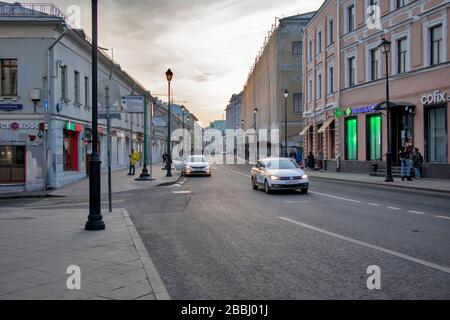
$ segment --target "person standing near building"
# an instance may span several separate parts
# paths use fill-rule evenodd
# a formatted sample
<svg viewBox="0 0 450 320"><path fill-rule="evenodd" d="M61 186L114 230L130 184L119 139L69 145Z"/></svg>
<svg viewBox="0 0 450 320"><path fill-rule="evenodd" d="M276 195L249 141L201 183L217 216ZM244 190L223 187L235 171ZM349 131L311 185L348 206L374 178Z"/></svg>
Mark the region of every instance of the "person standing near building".
<svg viewBox="0 0 450 320"><path fill-rule="evenodd" d="M313 170L315 169L315 158L312 151L311 151L308 156L307 159L307 167Z"/></svg>
<svg viewBox="0 0 450 320"><path fill-rule="evenodd" d="M133 148L130 155L129 154L130 163L129 170L129 174L127 175L134 176L135 174L136 163L140 160L140 158L139 153L135 152L135 151Z"/></svg>
<svg viewBox="0 0 450 320"><path fill-rule="evenodd" d="M413 166L415 170L415 177L416 179L420 179L422 176L423 166L424 162L424 158L419 149L417 148L415 148L413 156Z"/></svg>
<svg viewBox="0 0 450 320"><path fill-rule="evenodd" d="M322 150L321 149L318 153L317 157L318 163L318 170L323 170L324 166L323 167L324 161L324 154Z"/></svg>
<svg viewBox="0 0 450 320"><path fill-rule="evenodd" d="M411 170L413 154L413 149L412 144L408 141L406 141L401 150L399 154L401 163L401 173L402 181L405 181L405 177L408 181L413 181L411 177Z"/></svg>

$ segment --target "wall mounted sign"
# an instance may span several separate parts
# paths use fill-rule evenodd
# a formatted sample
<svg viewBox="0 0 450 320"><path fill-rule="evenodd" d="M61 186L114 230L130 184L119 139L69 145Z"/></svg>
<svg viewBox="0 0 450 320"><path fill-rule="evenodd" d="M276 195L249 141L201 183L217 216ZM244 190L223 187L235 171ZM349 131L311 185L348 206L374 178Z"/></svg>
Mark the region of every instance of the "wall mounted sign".
<svg viewBox="0 0 450 320"><path fill-rule="evenodd" d="M39 123L37 122L22 122L13 121L9 122L0 122L0 129L20 130L31 129L29 130L39 129Z"/></svg>
<svg viewBox="0 0 450 320"><path fill-rule="evenodd" d="M23 105L21 104L0 104L0 110L9 112L14 111L22 110L23 109Z"/></svg>
<svg viewBox="0 0 450 320"><path fill-rule="evenodd" d="M379 112L375 109L377 105L373 104L374 105L369 105L360 107L341 109L336 109L335 113L335 117L338 118L345 116L349 117L351 116L355 116L360 114L373 113L377 113Z"/></svg>
<svg viewBox="0 0 450 320"><path fill-rule="evenodd" d="M427 105L443 103L448 102L450 99L450 97L446 95L448 94L446 93L438 90L433 93L434 94L426 95L425 95L421 97L421 101L423 105Z"/></svg>
<svg viewBox="0 0 450 320"><path fill-rule="evenodd" d="M65 129L68 131L81 132L83 131L83 127L80 125L73 123L70 121L69 120L66 124Z"/></svg>

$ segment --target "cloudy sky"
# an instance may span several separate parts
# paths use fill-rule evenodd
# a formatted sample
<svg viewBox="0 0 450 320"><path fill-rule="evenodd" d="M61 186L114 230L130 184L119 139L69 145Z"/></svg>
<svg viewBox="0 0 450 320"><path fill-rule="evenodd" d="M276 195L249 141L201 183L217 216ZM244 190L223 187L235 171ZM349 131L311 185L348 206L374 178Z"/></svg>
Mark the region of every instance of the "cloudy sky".
<svg viewBox="0 0 450 320"><path fill-rule="evenodd" d="M173 87L175 100L186 101L189 109L194 112L204 125L215 119L222 119L226 106L232 94L241 92L252 63L263 41L275 18L316 10L323 0L131 0L99 0L99 38L100 46L114 49L115 59L130 73L154 94L166 92L165 71L170 67L174 73ZM73 4L81 7L81 26L90 34L90 0L54 0L46 2L52 2L65 12Z"/></svg>

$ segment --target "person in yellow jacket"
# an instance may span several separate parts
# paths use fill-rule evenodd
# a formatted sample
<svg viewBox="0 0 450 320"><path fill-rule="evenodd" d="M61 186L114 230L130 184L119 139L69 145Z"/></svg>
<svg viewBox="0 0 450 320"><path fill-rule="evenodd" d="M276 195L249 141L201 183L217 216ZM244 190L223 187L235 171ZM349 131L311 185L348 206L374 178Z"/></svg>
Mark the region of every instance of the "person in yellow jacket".
<svg viewBox="0 0 450 320"><path fill-rule="evenodd" d="M140 159L140 154L134 151L136 150L132 149L130 156L129 154L130 161L129 174L127 175L135 175L135 170L136 164Z"/></svg>

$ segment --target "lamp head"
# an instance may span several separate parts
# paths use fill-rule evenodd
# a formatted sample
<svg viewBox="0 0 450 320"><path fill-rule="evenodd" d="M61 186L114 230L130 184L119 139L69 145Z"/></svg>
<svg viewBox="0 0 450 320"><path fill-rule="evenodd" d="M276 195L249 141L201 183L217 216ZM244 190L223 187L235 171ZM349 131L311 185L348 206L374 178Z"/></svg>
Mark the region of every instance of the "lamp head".
<svg viewBox="0 0 450 320"><path fill-rule="evenodd" d="M166 72L166 77L168 82L171 82L173 77L173 71L172 73L171 69L167 69L169 70Z"/></svg>
<svg viewBox="0 0 450 320"><path fill-rule="evenodd" d="M379 47L380 50L382 54L386 54L390 53L391 49L391 42L385 38L382 38L382 40L378 47Z"/></svg>
<svg viewBox="0 0 450 320"><path fill-rule="evenodd" d="M284 97L287 99L289 96L289 91L286 89L284 92Z"/></svg>

